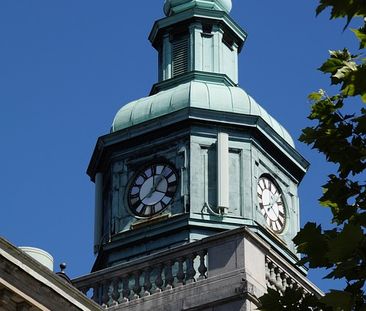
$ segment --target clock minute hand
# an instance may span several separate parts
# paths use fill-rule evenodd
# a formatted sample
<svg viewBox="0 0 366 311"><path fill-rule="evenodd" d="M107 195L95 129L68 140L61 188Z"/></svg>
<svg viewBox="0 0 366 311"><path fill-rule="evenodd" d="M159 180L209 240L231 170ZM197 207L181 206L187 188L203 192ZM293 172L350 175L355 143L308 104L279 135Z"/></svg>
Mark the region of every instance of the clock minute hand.
<svg viewBox="0 0 366 311"><path fill-rule="evenodd" d="M281 199L282 194L281 193L277 195L272 197L271 200L271 205L272 205L278 201L279 199L280 197Z"/></svg>
<svg viewBox="0 0 366 311"><path fill-rule="evenodd" d="M153 181L154 179L153 184L149 192L145 196L145 197L141 199L144 200L146 198L152 197L151 196L156 190L162 180L163 179L161 175L157 175L159 176L154 176Z"/></svg>
<svg viewBox="0 0 366 311"><path fill-rule="evenodd" d="M153 184L151 188L150 187L150 191L140 200L144 200L146 198L152 197L150 196L154 193L152 192L155 192L156 186L156 177L154 176L153 180Z"/></svg>
<svg viewBox="0 0 366 311"><path fill-rule="evenodd" d="M163 176L162 175L158 175L156 179L154 179L154 183L153 188L155 192L162 181L163 180Z"/></svg>

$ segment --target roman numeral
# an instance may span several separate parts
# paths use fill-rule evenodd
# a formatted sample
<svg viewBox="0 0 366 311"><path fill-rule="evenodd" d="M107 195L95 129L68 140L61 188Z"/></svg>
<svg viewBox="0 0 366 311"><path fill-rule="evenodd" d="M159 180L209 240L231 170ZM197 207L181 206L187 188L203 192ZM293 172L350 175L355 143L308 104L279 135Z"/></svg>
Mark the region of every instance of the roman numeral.
<svg viewBox="0 0 366 311"><path fill-rule="evenodd" d="M131 200L137 198L139 198L139 192L135 194L130 194L130 198Z"/></svg>
<svg viewBox="0 0 366 311"><path fill-rule="evenodd" d="M277 220L277 221L279 228L282 228L284 224L283 223L280 218Z"/></svg>
<svg viewBox="0 0 366 311"><path fill-rule="evenodd" d="M259 186L263 192L264 188L265 190L265 186L262 178L261 180L260 178L259 182Z"/></svg>

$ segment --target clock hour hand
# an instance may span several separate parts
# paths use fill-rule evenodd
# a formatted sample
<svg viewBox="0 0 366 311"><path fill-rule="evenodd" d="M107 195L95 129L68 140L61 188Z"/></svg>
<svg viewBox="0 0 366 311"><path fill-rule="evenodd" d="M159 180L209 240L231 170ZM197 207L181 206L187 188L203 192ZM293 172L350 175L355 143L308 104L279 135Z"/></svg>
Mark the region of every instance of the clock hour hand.
<svg viewBox="0 0 366 311"><path fill-rule="evenodd" d="M281 198L282 194L280 193L275 196L272 196L271 201L271 205L275 205L273 204L275 203Z"/></svg>
<svg viewBox="0 0 366 311"><path fill-rule="evenodd" d="M153 180L153 184L150 190L142 199L143 201L146 198L150 198L153 193L154 193L161 182L163 178L162 175L157 175L159 176L154 176Z"/></svg>

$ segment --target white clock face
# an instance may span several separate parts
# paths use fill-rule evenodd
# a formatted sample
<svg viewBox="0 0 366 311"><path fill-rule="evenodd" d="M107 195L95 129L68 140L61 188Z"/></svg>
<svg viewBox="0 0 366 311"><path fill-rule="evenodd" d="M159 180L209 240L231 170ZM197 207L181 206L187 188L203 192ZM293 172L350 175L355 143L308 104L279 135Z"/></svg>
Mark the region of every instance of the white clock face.
<svg viewBox="0 0 366 311"><path fill-rule="evenodd" d="M265 219L267 226L273 230L274 232L279 233L283 231L285 227L286 221L286 211L283 202L282 194L276 185L270 179L265 177L261 177L258 182L257 189L258 200L259 204L260 210Z"/></svg>
<svg viewBox="0 0 366 311"><path fill-rule="evenodd" d="M178 178L175 171L171 165L164 163L158 163L156 164L151 164L139 172L133 179L128 190L128 201L131 211L136 215L142 217L149 217L161 212L171 203L177 188Z"/></svg>

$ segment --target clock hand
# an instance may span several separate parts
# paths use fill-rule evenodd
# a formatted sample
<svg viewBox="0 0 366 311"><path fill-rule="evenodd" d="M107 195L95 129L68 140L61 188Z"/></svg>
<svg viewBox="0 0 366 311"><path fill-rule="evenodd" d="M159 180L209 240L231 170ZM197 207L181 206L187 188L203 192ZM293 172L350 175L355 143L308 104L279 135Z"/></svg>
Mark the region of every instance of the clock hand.
<svg viewBox="0 0 366 311"><path fill-rule="evenodd" d="M154 182L153 187L154 191L155 191L163 179L163 176L162 175L158 175L155 179L154 177Z"/></svg>
<svg viewBox="0 0 366 311"><path fill-rule="evenodd" d="M165 192L164 190L162 191L158 189L164 179L165 179L163 175L159 175L157 178L155 183L154 184L154 191L155 191L163 193Z"/></svg>
<svg viewBox="0 0 366 311"><path fill-rule="evenodd" d="M154 176L153 180L153 185L150 190L141 200L144 200L146 198L152 197L150 196L155 192L157 188L160 184L163 179L162 175L157 175L159 176Z"/></svg>
<svg viewBox="0 0 366 311"><path fill-rule="evenodd" d="M273 205L281 198L282 194L280 193L275 196L272 196L271 199L271 205Z"/></svg>
<svg viewBox="0 0 366 311"><path fill-rule="evenodd" d="M273 204L269 204L271 205L267 208L267 212L269 212L271 209L275 215L276 219L279 215L278 207L276 210L274 207L275 201Z"/></svg>

